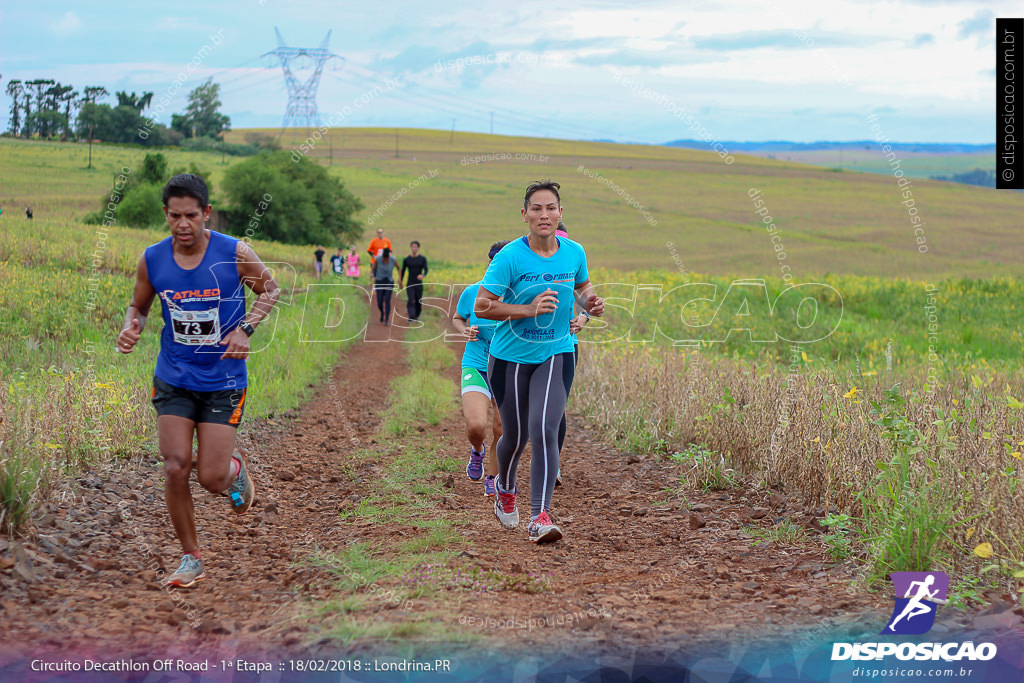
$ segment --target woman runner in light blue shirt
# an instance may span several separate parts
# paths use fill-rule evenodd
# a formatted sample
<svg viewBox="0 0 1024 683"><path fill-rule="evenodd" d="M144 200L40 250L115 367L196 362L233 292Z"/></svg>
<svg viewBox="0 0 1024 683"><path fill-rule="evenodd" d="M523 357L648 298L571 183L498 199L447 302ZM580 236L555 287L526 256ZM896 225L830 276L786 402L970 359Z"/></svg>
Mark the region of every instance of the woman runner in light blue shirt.
<svg viewBox="0 0 1024 683"><path fill-rule="evenodd" d="M529 539L534 542L556 541L563 536L549 515L558 464L558 430L567 398L562 378L565 364L574 362L570 326L575 302L590 315L602 316L605 302L594 294L582 245L554 234L562 214L558 182L531 182L526 191L522 216L529 227L529 234L508 244L493 259L479 287L474 311L479 317L498 321L491 343L487 377L502 420L503 434L497 444L498 476L496 481L495 514L503 526L514 529L518 524L516 471L528 437L533 455L530 471L531 517Z"/></svg>
<svg viewBox="0 0 1024 683"><path fill-rule="evenodd" d="M461 365L461 393L468 440L471 444L470 458L466 469L467 475L471 480L479 481L484 474L484 493L488 496L495 495L494 479L497 473L497 461L495 457L495 446L502 433L501 420L496 408L494 413L492 449L485 462L486 449L485 440L489 408L494 403L487 381L487 371L490 343L496 322L477 317L473 311L480 282L467 286L457 302L456 312L452 316L452 327L466 339ZM492 243L488 254L489 262L507 244L508 240Z"/></svg>

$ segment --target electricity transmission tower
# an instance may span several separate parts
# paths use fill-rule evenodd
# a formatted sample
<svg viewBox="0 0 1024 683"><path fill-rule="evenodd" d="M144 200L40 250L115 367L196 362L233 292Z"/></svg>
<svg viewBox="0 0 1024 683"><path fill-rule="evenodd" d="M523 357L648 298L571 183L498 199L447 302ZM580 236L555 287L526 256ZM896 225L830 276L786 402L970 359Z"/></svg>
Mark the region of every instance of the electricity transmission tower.
<svg viewBox="0 0 1024 683"><path fill-rule="evenodd" d="M265 53L264 57L275 57L281 62L289 97L281 131L290 126L294 128L303 127L320 127L320 118L316 101L316 94L325 63L332 58L343 59L327 49L331 33L330 29L318 49L287 47L279 31L275 26L278 45L276 50ZM292 72L293 66L302 65L305 59L313 64L313 72L304 83L300 83Z"/></svg>

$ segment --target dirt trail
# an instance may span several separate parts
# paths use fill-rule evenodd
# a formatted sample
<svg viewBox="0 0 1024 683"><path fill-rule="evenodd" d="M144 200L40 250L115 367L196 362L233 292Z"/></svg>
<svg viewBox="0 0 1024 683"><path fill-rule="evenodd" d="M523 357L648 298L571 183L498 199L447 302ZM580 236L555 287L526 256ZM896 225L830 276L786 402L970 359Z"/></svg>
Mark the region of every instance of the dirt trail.
<svg viewBox="0 0 1024 683"><path fill-rule="evenodd" d="M258 498L248 515L231 514L227 501L193 486L206 579L194 589L173 593L160 587L157 568L174 571L179 551L164 508L161 466L153 456L117 463L78 478L60 500L44 506L26 537L0 539L0 608L6 629L0 651L0 663L44 655L163 657L221 660L246 652L296 656L338 646L320 639L322 623L312 606L333 596L334 575L305 561L316 547L339 551L357 540L376 545L386 556L407 530L366 520L343 521L339 514L380 474L373 462L352 480L351 453L377 444L384 386L406 371L403 344L383 341L388 331L373 320L368 341L351 345L332 376L303 409L248 423L242 433L249 449ZM463 469L454 472L448 494L442 501L409 498L409 505L432 505L439 518L468 512L474 521L460 531L470 542L454 563L465 571L478 567L512 577L549 573L550 588L535 594L508 588L485 598L459 591L416 600L411 610L438 613L446 629L470 631L488 647L538 647L542 652L639 649L667 653L699 647L725 647L744 638L792 637L801 630L832 627L858 634L879 626L888 614L888 600L851 587L852 567L830 562L816 546L754 545L742 525L771 526L775 518L812 526L813 515L791 501L743 489L722 493L685 493L693 512L680 508L681 496L664 492L676 477L653 457L628 455L598 442L582 420L571 418L563 462L565 484L555 491L553 516L566 535L562 542L538 547L528 542L525 522L515 532L501 529L479 484L468 480ZM467 451L460 413L421 433L439 444L443 453L464 464ZM529 519L528 463L520 469L521 511ZM383 618L397 624L410 615L391 609ZM484 618L513 620L501 625ZM457 366L447 372L457 380Z"/></svg>

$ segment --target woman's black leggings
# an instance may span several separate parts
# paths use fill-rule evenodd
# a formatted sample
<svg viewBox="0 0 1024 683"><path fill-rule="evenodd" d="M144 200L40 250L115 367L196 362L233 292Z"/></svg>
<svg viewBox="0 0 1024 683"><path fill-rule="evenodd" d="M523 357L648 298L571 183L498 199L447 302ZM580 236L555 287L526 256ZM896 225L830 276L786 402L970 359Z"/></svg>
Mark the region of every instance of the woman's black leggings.
<svg viewBox="0 0 1024 683"><path fill-rule="evenodd" d="M565 385L566 396L568 398L574 378L575 369L578 365L579 353L579 347L578 343L574 347L574 362L567 367L563 367L563 382ZM559 453L563 449L564 441L567 428L567 423L564 411L562 417L559 427L558 438L558 443Z"/></svg>
<svg viewBox="0 0 1024 683"><path fill-rule="evenodd" d="M394 284L388 281L376 281L375 288L378 308L384 321L389 321L390 319L392 293Z"/></svg>
<svg viewBox="0 0 1024 683"><path fill-rule="evenodd" d="M488 378L502 421L503 433L497 444L496 453L499 471L498 482L502 489L508 491L514 487L519 460L528 440L532 446L532 458L530 470L531 516L535 517L542 511L549 511L558 468L559 456L558 434L560 422L564 414L567 395L565 380L567 366L574 367L575 360L572 351L551 356L541 364L514 363L489 356Z"/></svg>

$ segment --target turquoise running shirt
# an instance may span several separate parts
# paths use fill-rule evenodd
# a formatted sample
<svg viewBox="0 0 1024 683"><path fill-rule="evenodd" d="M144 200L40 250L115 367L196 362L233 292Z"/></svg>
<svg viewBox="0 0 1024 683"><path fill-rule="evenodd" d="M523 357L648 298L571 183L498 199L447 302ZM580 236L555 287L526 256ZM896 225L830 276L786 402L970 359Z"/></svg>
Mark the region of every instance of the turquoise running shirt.
<svg viewBox="0 0 1024 683"><path fill-rule="evenodd" d="M574 310L574 288L589 279L585 251L581 245L567 238L557 237L559 249L550 257L542 257L529 248L528 238L525 236L510 243L495 256L479 285L501 298L504 303L522 305L531 303L535 297L550 288L557 293L558 303L555 311L537 317L498 322L491 343L490 354L499 359L511 362L538 364L559 353L572 352L574 348L569 326Z"/></svg>
<svg viewBox="0 0 1024 683"><path fill-rule="evenodd" d="M479 328L477 340L466 343L461 365L464 368L473 368L482 372L486 372L489 349L494 330L497 325L496 321L479 318L474 311L474 307L480 283L477 282L465 288L458 301L456 311L466 322L467 327L475 325Z"/></svg>

